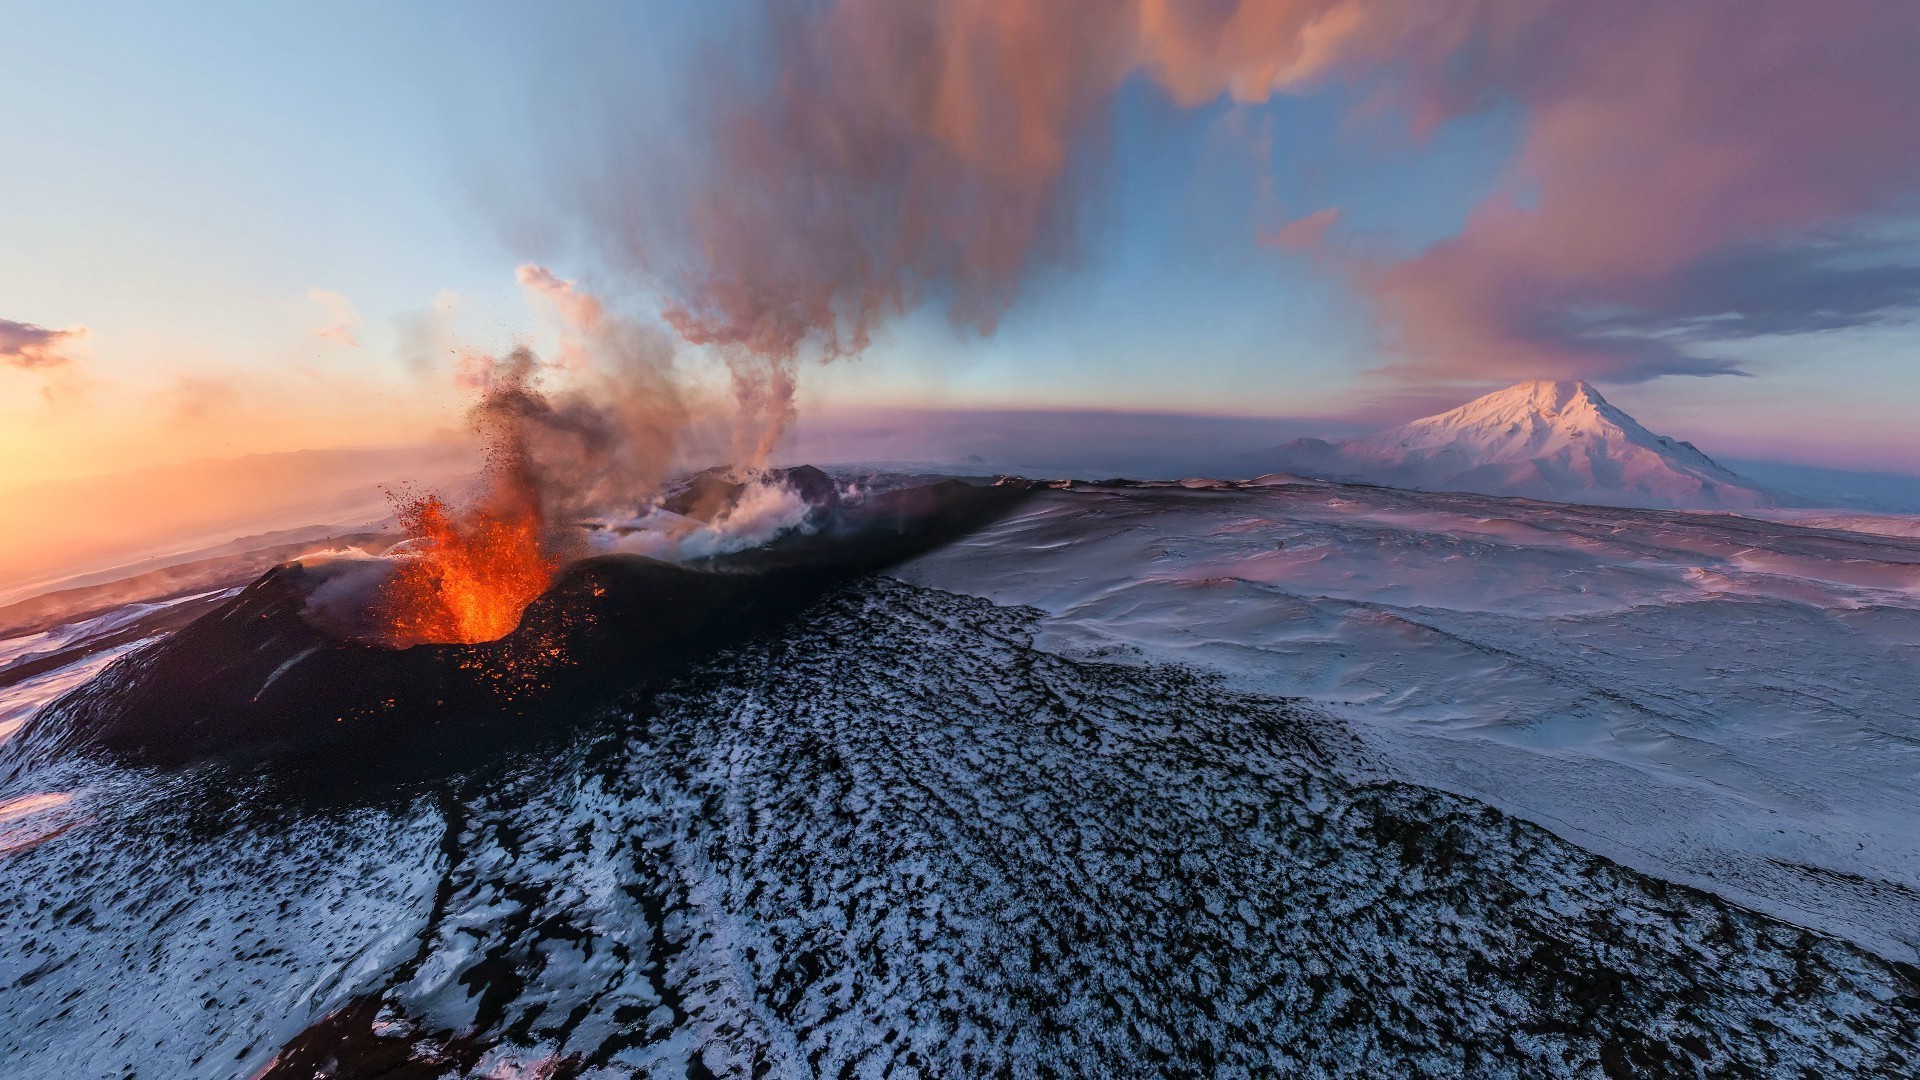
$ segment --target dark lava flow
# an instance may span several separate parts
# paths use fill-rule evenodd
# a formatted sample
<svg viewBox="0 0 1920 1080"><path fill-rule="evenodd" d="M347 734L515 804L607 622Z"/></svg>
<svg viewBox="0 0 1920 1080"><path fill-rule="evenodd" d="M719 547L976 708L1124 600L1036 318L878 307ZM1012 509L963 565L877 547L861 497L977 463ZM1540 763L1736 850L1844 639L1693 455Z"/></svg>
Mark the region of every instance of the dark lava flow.
<svg viewBox="0 0 1920 1080"><path fill-rule="evenodd" d="M162 645L127 657L64 702L40 742L133 762L266 761L332 778L394 758L444 771L349 807L310 807L263 785L62 759L33 779L83 792L70 833L0 859L0 1056L11 1076L479 1077L1403 1076L1920 1076L1920 972L1848 943L1622 867L1483 803L1397 780L1334 721L1180 666L1077 662L1035 648L1043 616L864 573L1018 505L1020 489L936 487L886 503L856 526L690 569L631 559L589 560L563 578L522 629L572 633L582 661L503 688L485 647L372 650L297 630L298 571L277 572ZM344 683L365 713L337 719L341 687L287 682L311 662ZM482 753L529 729L551 736L523 754ZM208 650L252 644L221 667ZM109 693L139 705L116 723Z"/></svg>

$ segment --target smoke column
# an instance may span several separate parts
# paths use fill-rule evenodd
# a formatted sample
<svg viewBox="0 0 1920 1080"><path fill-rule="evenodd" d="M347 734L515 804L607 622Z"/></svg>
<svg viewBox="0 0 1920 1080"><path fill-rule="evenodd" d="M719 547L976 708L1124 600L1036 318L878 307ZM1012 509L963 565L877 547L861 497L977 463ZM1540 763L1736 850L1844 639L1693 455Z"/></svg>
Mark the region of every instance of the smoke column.
<svg viewBox="0 0 1920 1080"><path fill-rule="evenodd" d="M1649 305L1703 261L1887 208L1920 187L1919 6L1903 0L1861 0L1838 7L1793 1L1492 0L1437 5L1420 0L829 0L778 11L766 45L701 65L692 146L654 155L678 164L677 196L656 207L632 205L662 185L636 182L592 200L592 228L665 299L665 316L684 338L725 355L755 435L743 448L751 463L763 459L790 414L796 361L858 354L880 321L926 301L943 305L958 327L990 333L1028 275L1065 251L1079 181L1098 172L1088 158L1123 82L1145 78L1177 103L1255 102L1342 82L1405 118L1416 137L1464 114L1505 103L1523 113L1523 138L1506 182L1475 211L1461 234L1398 261L1336 260L1376 302L1408 374L1446 380L1562 374L1621 379L1729 370L1653 334L1623 335L1593 324L1589 312Z"/></svg>
<svg viewBox="0 0 1920 1080"><path fill-rule="evenodd" d="M538 266L522 266L518 276L523 286L552 306L564 326L558 352L547 362L523 346L501 357L470 355L462 359L461 381L476 399L468 417L486 453L481 489L472 500L453 506L434 493L403 496L396 510L409 539L397 548L373 614L376 639L395 647L427 642L479 642L511 633L528 603L546 589L559 566L587 552L579 521L600 512L632 517L655 494L682 453L693 422L674 371L674 347L663 333L611 317L599 300Z"/></svg>
<svg viewBox="0 0 1920 1080"><path fill-rule="evenodd" d="M1920 187L1920 83L1909 70L1920 49L1920 3L1858 0L1841 11L1797 1L1489 0L1448 5L1415 0L827 0L778 11L766 47L700 66L689 147L640 149L678 170L670 184L624 176L587 203L587 227L653 296L673 333L725 360L737 411L733 464L749 473L763 467L791 418L798 364L858 355L882 321L928 302L943 305L956 327L990 334L1028 276L1066 252L1081 184L1098 178L1092 154L1121 85L1147 79L1178 105L1261 101L1340 80L1396 107L1416 134L1501 102L1523 111L1523 137L1508 180L1475 210L1460 233L1399 261L1334 257L1375 300L1402 356L1401 372L1435 380L1566 374L1619 379L1734 370L1733 364L1691 356L1670 337L1592 313L1654 311L1717 260L1893 206ZM421 503L408 512L422 540L394 595L418 610L462 580L497 581L514 595L471 605L513 616L567 557L576 520L613 506L632 514L680 456L690 423L666 333L629 324L545 268L528 265L518 276L562 321L561 349L544 364L525 351L472 363L477 422L491 451L488 492L463 512ZM1329 206L1275 235L1281 246L1324 252L1340 208ZM427 637L497 632L503 616L434 621Z"/></svg>

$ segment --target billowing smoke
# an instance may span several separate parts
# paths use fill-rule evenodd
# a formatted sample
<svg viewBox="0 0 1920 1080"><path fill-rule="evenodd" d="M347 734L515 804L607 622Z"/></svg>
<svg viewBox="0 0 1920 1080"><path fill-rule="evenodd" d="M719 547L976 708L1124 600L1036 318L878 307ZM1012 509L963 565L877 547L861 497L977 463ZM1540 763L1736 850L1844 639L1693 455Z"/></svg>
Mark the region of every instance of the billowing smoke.
<svg viewBox="0 0 1920 1080"><path fill-rule="evenodd" d="M715 64L698 97L706 107L678 199L652 213L627 206L616 192L598 208L596 225L666 299L665 318L688 342L712 347L727 359L752 438L740 448L749 463L763 461L791 417L797 360L847 357L865 350L878 323L930 298L943 304L957 325L991 332L1029 268L1066 250L1068 217L1062 196L1077 134L1097 122L1125 68L1124 36L1104 3L1075 0L1026 5L892 3L887 0L843 0L791 17L775 30L773 74Z"/></svg>
<svg viewBox="0 0 1920 1080"><path fill-rule="evenodd" d="M380 558L332 557L307 612L312 622L340 635L394 646L494 640L514 630L523 612L568 561L601 551L620 550L676 558L696 557L760 542L801 522L810 507L795 494L751 470L739 470L744 483L724 513L709 521L693 521L658 509L663 483L710 437L702 403L690 402L673 341L667 330L616 317L595 297L537 265L519 268L520 284L557 314L561 328L557 349L545 360L524 344L498 356L472 352L462 357L457 379L472 396L469 419L485 457L479 486L463 498L406 489L395 494L396 511L406 538Z"/></svg>
<svg viewBox="0 0 1920 1080"><path fill-rule="evenodd" d="M749 456L763 455L790 410L795 359L860 352L879 320L927 300L943 304L958 325L990 332L1028 274L1067 250L1076 182L1088 173L1112 97L1127 79L1150 79L1177 103L1254 102L1339 82L1404 115L1417 136L1464 114L1499 106L1521 111L1524 139L1501 187L1480 204L1460 234L1402 260L1338 259L1377 302L1410 374L1451 380L1543 374L1634 378L1731 370L1731 363L1690 354L1675 327L1724 317L1765 301L1691 284L1702 310L1672 311L1674 289L1743 251L1794 261L1803 273L1822 273L1831 247L1805 243L1815 230L1894 206L1920 186L1919 6L1904 0L1856 0L1839 8L1793 0L1675 3L1664 0L1479 0L1438 4L1420 0L823 0L776 21L770 50L707 66L698 100L712 104L673 205L653 214L606 199L594 224L667 300L666 316L687 340L716 347L732 361L740 394L762 426ZM1274 239L1296 249L1327 244L1339 210L1330 206ZM1890 302L1914 302L1908 274Z"/></svg>
<svg viewBox="0 0 1920 1080"><path fill-rule="evenodd" d="M569 522L618 507L638 505L657 492L670 471L681 462L695 427L695 406L686 399L673 340L661 329L611 316L600 300L538 266L522 266L517 273L521 284L552 307L562 322L558 350L545 363L524 347L501 357L468 356L462 376L478 397L472 418L495 460L489 467L517 478L546 521Z"/></svg>
<svg viewBox="0 0 1920 1080"><path fill-rule="evenodd" d="M802 494L775 477L765 474L753 478L732 501L710 520L678 514L666 508L656 508L629 522L615 522L594 537L599 550L642 555L679 562L726 554L759 546L791 531L808 531L816 506Z"/></svg>
<svg viewBox="0 0 1920 1080"><path fill-rule="evenodd" d="M459 379L474 398L469 418L485 453L480 489L466 500L450 502L438 493L402 492L395 508L408 538L373 568L349 567L317 595L316 622L391 645L492 640L512 631L526 606L547 588L560 565L590 551L581 520L598 513L636 514L680 459L690 417L675 375L675 349L665 332L609 316L600 301L538 266L522 266L517 276L525 288L554 307L562 326L559 350L548 362L523 345L500 356L469 354L462 359Z"/></svg>
<svg viewBox="0 0 1920 1080"><path fill-rule="evenodd" d="M925 303L942 304L958 327L990 333L1029 275L1070 250L1079 186L1098 174L1096 149L1115 95L1129 79L1148 79L1180 105L1257 101L1341 82L1400 112L1417 134L1490 106L1517 108L1524 136L1504 180L1455 235L1407 258L1379 260L1338 252L1342 208L1325 206L1268 238L1348 270L1377 302L1408 374L1450 380L1561 374L1624 379L1737 370L1736 364L1690 352L1684 328L1707 321L1722 335L1871 317L1920 296L1914 268L1834 267L1822 231L1898 205L1920 188L1920 88L1909 67L1920 50L1920 6L1905 0L1854 0L1843 11L1798 1L1495 0L1436 5L1425 0L822 0L776 17L767 50L703 66L694 139L651 157L681 166L676 184L620 176L589 204L589 230L655 296L674 335L725 360L735 401L733 462L749 472L764 465L792 416L797 364L859 354L882 321ZM575 521L637 512L683 455L691 421L667 331L626 322L542 267L527 266L521 284L553 306L564 328L559 351L543 362L524 350L471 365L494 481L474 513L537 524L543 567L568 556ZM416 519L458 537L459 519ZM1850 288L1820 287L1837 272Z"/></svg>

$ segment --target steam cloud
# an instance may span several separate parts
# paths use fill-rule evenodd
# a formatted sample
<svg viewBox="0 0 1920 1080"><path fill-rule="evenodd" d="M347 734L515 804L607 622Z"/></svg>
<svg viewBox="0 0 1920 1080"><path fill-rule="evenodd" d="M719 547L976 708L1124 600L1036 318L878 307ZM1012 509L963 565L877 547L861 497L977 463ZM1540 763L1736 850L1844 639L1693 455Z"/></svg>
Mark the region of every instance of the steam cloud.
<svg viewBox="0 0 1920 1080"><path fill-rule="evenodd" d="M352 552L307 561L324 573L304 612L310 621L336 636L403 648L417 644L489 641L511 632L526 607L569 561L601 551L623 551L682 559L736 550L805 524L810 507L804 498L761 470L735 468L742 482L731 505L709 522L663 510L660 497L670 472L711 451L716 430L725 431L735 418L694 393L678 368L678 344L666 328L617 317L596 297L539 265L520 266L517 277L530 296L549 307L560 324L558 348L545 360L524 344L501 355L465 353L455 379L473 397L468 416L485 458L479 486L467 497L450 503L434 492L403 488L391 493L405 538L377 558Z"/></svg>
<svg viewBox="0 0 1920 1080"><path fill-rule="evenodd" d="M512 631L527 605L545 589L560 566L591 551L582 520L601 513L635 517L680 458L691 423L674 372L675 349L666 332L610 316L600 301L540 266L527 265L517 275L528 292L553 307L562 327L559 351L545 362L524 344L500 356L466 354L457 378L475 397L468 416L486 454L481 486L472 498L450 506L435 493L396 491L396 512L408 537L382 557L330 559L325 580L309 599L308 620L340 636L393 646L494 640Z"/></svg>
<svg viewBox="0 0 1920 1080"><path fill-rule="evenodd" d="M765 427L752 452L762 457L790 410L795 359L858 353L879 321L929 298L943 303L958 326L990 332L1028 273L1066 251L1074 182L1118 88L1129 78L1149 78L1177 103L1253 102L1343 81L1401 109L1418 133L1499 103L1522 109L1525 135L1505 184L1476 208L1462 233L1402 261L1347 264L1395 331L1405 374L1441 379L1565 375L1626 379L1733 371L1735 365L1694 355L1661 330L1670 320L1750 313L1765 300L1684 284L1734 251L1794 244L1817 229L1894 206L1920 183L1920 83L1910 68L1920 49L1920 6L1905 0L1858 0L1841 8L1789 0L1673 4L1664 0L1490 0L1443 5L1417 0L932 0L834 0L793 13L774 30L772 66L709 64L707 144L693 152L679 244L662 256L655 236L616 213L602 224L667 298L667 317L683 336L728 355L742 396ZM1287 247L1317 248L1337 215L1330 207L1272 238ZM1726 306L1723 310L1673 311L1680 294ZM1646 312L1654 325L1598 315Z"/></svg>
<svg viewBox="0 0 1920 1080"><path fill-rule="evenodd" d="M611 316L598 299L537 265L520 266L518 277L524 288L553 307L563 326L558 353L545 363L523 346L502 357L467 356L461 378L479 395L471 418L495 458L488 467L503 477L517 498L536 499L539 519L552 523L570 523L612 507L632 509L658 489L685 450L694 420L675 370L675 345L664 331ZM550 374L557 385L539 385Z"/></svg>
<svg viewBox="0 0 1920 1080"><path fill-rule="evenodd" d="M589 535L576 527L591 520L636 523L619 548L688 557L748 545L797 522L807 509L805 501L736 458L734 471L748 485L737 507L703 529L690 522L664 523L654 504L673 470L714 452L716 441L733 435L740 420L690 391L678 364L677 344L665 330L613 316L600 299L541 266L528 264L517 269L519 283L558 315L562 329L556 353L545 361L523 346L501 356L468 355L460 379L476 396L469 418L487 451L488 490L481 504L504 516L525 515L544 523L549 554L562 560L585 554ZM748 424L756 442L763 432Z"/></svg>

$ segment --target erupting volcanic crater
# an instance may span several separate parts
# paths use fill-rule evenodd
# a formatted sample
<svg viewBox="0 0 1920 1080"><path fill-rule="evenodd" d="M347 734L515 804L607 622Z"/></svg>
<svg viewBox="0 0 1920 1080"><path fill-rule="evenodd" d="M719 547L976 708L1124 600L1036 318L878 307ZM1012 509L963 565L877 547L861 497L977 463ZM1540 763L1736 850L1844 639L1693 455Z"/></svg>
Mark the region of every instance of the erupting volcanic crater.
<svg viewBox="0 0 1920 1080"><path fill-rule="evenodd" d="M170 769L206 760L336 770L343 762L361 775L412 775L462 767L490 750L608 699L646 687L690 660L778 625L837 585L934 547L1006 513L1033 488L1026 480L1004 479L989 485L950 480L845 498L826 474L806 467L765 474L760 480L806 502L804 519L756 547L671 561L622 550L638 529L598 524L603 552L564 562L522 533L511 514L455 520L436 500L416 501L406 525L414 536L390 557L287 563L271 570L230 600L169 637L125 657L39 714L11 747L28 761L87 751L136 764ZM732 513L752 487L715 470L692 477L661 508L675 519L711 522Z"/></svg>

